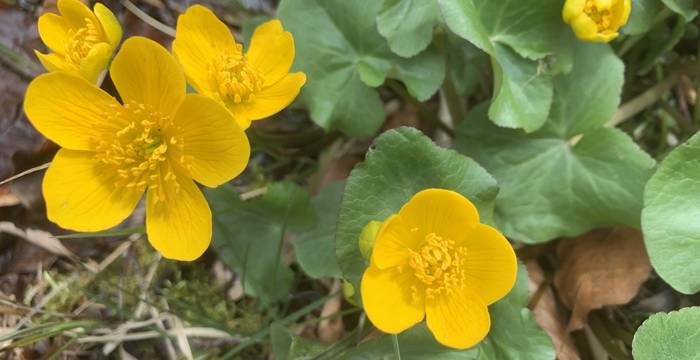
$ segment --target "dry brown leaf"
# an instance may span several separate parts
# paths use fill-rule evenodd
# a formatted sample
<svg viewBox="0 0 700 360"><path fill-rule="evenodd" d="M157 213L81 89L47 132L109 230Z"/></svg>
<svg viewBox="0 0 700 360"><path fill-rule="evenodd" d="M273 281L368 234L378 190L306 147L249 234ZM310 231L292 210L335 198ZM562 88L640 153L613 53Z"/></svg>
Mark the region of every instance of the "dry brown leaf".
<svg viewBox="0 0 700 360"><path fill-rule="evenodd" d="M578 237L565 239L558 244L557 253L559 267L555 273L554 284L563 302L572 312L567 329L571 331L581 329L585 325L587 316L590 311L604 306L626 304L634 298L642 284L649 277L650 263L645 249L641 232L630 228L617 227L617 228L595 230Z"/></svg>
<svg viewBox="0 0 700 360"><path fill-rule="evenodd" d="M40 230L30 229L24 230L17 228L12 222L2 221L0 224L0 232L7 233L23 239L52 253L56 255L63 256L74 260L77 257L61 243L60 240L54 237L50 233Z"/></svg>
<svg viewBox="0 0 700 360"><path fill-rule="evenodd" d="M557 360L580 360L580 356L566 328L566 322L558 308L552 291L549 285L545 284L545 274L535 260L528 260L526 263L529 279L529 291L530 297L537 293L539 297L532 306L532 310L534 314L536 322L548 333L554 344ZM546 286L543 292L539 293L541 286Z"/></svg>

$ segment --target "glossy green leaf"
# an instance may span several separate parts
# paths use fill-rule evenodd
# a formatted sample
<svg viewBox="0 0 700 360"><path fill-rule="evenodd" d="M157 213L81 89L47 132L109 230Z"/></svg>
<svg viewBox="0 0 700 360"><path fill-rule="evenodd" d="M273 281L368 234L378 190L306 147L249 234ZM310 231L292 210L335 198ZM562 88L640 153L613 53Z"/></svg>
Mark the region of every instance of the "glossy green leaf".
<svg viewBox="0 0 700 360"><path fill-rule="evenodd" d="M327 347L323 344L302 338L293 334L285 327L277 323L273 323L270 327L270 332L272 351L276 360L309 360L314 359L315 355L319 354Z"/></svg>
<svg viewBox="0 0 700 360"><path fill-rule="evenodd" d="M438 343L423 322L399 334L398 339L402 360L474 360L478 359L478 349L474 348L466 350L456 350L445 347ZM350 351L340 359L344 360L358 360L395 359L392 340L390 336L387 335L362 343L356 348Z"/></svg>
<svg viewBox="0 0 700 360"><path fill-rule="evenodd" d="M691 294L700 291L700 255L700 203L700 135L696 135L674 150L666 157L650 180L645 189L644 208L642 215L642 226L647 250L652 264L657 273L674 288L682 293Z"/></svg>
<svg viewBox="0 0 700 360"><path fill-rule="evenodd" d="M442 188L457 191L469 199L477 206L483 222L489 222L492 217L493 204L497 191L496 181L474 161L451 150L439 147L415 128L401 128L384 133L375 140L373 148L368 153L365 161L355 167L348 178L340 213L336 238L336 254L344 276L348 280L358 289L359 280L366 267L366 263L360 252L358 245L358 238L365 225L372 220L382 221L399 210L415 193L427 188Z"/></svg>
<svg viewBox="0 0 700 360"><path fill-rule="evenodd" d="M504 127L522 128L529 132L537 130L546 121L552 101L552 83L551 74L568 71L572 62L572 53L571 46L574 42L572 32L561 20L561 12L562 4L560 0L439 0L440 5L445 22L452 31L491 55L495 78L494 91L489 117L497 124Z"/></svg>
<svg viewBox="0 0 700 360"><path fill-rule="evenodd" d="M663 8L662 0L632 0L632 9L627 23L621 30L623 33L632 35L641 34L649 31L654 24L654 20Z"/></svg>
<svg viewBox="0 0 700 360"><path fill-rule="evenodd" d="M441 22L441 15L439 7L436 1L432 0L384 0L383 7L377 18L377 24L379 33L386 38L392 51L397 54L403 57L411 57L426 49L431 42L433 37L433 28Z"/></svg>
<svg viewBox="0 0 700 360"><path fill-rule="evenodd" d="M487 338L479 345L480 355L477 359L484 360L508 359L512 360L547 359L554 359L555 355L553 345L551 340L545 331L541 329L535 320L532 312L527 308L528 298L528 278L527 271L524 265L519 263L517 280L513 289L506 297L489 307L492 321L491 330Z"/></svg>
<svg viewBox="0 0 700 360"><path fill-rule="evenodd" d="M693 20L697 16L698 12L696 9L698 4L698 0L661 0L668 8L684 17L687 23Z"/></svg>
<svg viewBox="0 0 700 360"><path fill-rule="evenodd" d="M306 273L313 278L330 277L340 277L341 273L335 254L335 233L345 182L337 182L326 185L313 200L313 204L318 220L313 228L296 235L292 242L299 264Z"/></svg>
<svg viewBox="0 0 700 360"><path fill-rule="evenodd" d="M376 90L388 77L403 81L411 95L422 101L433 95L442 83L445 71L444 59L434 49L430 48L409 59L404 59L392 53L386 40L378 33L375 21L383 4L379 0L282 0L277 12L285 27L295 37L296 55L294 69L304 71L307 76L307 82L299 96L309 109L311 117L317 124L328 130L337 129L351 136L364 137L372 135L380 128L385 116L382 103Z"/></svg>
<svg viewBox="0 0 700 360"><path fill-rule="evenodd" d="M579 43L576 50L576 61L572 71L555 79L555 99L549 120L543 128L531 134L522 131L495 127L487 118L487 104L478 105L459 127L455 146L461 152L474 158L496 177L501 188L496 204L496 224L512 239L529 243L545 242L557 237L578 235L596 227L622 224L637 227L641 210L643 188L656 163L620 130L601 128L616 110L623 80L623 66L607 45Z"/></svg>
<svg viewBox="0 0 700 360"><path fill-rule="evenodd" d="M223 186L205 191L213 214L213 245L223 261L242 276L245 293L260 298L265 304L286 297L290 288L293 275L291 271L279 258L281 242L287 231L303 232L315 224L315 213L308 193L293 183L273 183L266 193L259 198L244 202L230 186Z"/></svg>
<svg viewBox="0 0 700 360"><path fill-rule="evenodd" d="M700 331L698 327L700 323L700 307L690 307L668 313L660 313L652 315L641 325L635 334L632 345L633 356L637 360L682 359L696 359L700 353Z"/></svg>

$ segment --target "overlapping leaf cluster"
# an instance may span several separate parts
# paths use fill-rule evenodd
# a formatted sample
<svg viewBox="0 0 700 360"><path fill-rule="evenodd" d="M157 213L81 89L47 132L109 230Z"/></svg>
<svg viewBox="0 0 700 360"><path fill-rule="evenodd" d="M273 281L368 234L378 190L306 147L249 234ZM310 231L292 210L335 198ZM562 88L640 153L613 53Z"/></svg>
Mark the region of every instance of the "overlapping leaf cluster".
<svg viewBox="0 0 700 360"><path fill-rule="evenodd" d="M680 292L693 293L700 289L696 274L700 268L699 215L700 144L697 136L671 153L661 166L611 120L620 105L626 73L619 55L626 47L577 41L568 25L561 20L561 0L438 0L434 1L400 0L282 0L277 12L296 40L297 56L294 68L309 75L300 99L315 123L328 131L338 131L349 137L367 138L377 134L385 121L384 86L404 91L418 103L455 90L459 95L472 94L486 73L493 75L488 98L479 104L471 104L465 118L452 118L455 127L454 150L442 148L416 129L393 129L376 137L363 162L355 167L346 182L330 185L313 199L290 186L273 185L273 193L251 203L225 200L226 190L208 193L212 201L222 200L221 217L230 219L224 227L217 243L245 244L252 236L269 245L265 250L254 242L235 251L257 251L255 258L267 267L266 275L279 283L271 287L268 279L248 278L251 294L262 296L262 288L279 289L289 285L276 251L284 234L291 235L299 265L312 277L342 277L357 289L366 264L356 240L365 224L392 215L416 192L432 186L457 191L475 203L484 221L500 228L513 242L532 244L548 242L563 236L576 236L597 228L620 225L643 228L651 261L661 276ZM404 354L416 359L442 359L553 358L553 346L526 308L527 280L525 269L520 266L517 286L509 296L492 306L492 333L473 350L452 351L438 346L422 324L398 336ZM629 24L621 31L630 44L654 29L661 13L677 17L680 28L697 15L688 1L635 0ZM278 358L297 358L330 352L326 346L306 341L278 325L272 333L273 347ZM384 337L361 344L343 356L352 359L376 358L393 354L391 339ZM654 358L647 334L664 331L657 317L650 319L635 340L635 357ZM274 206L274 213L307 218L266 217L270 234L244 231L254 219L245 214ZM634 70L644 74L678 40L671 34L672 42L653 46ZM236 268L246 272L245 259L226 258ZM285 295L281 292L263 295L271 302ZM671 320L686 323L688 317L671 314Z"/></svg>

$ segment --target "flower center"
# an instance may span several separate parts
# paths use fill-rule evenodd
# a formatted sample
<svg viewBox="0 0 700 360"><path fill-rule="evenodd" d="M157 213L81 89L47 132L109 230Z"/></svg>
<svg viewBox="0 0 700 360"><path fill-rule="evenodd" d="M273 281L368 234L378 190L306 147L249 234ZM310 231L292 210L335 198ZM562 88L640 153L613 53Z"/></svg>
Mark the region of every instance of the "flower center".
<svg viewBox="0 0 700 360"><path fill-rule="evenodd" d="M79 67L83 59L86 57L93 46L101 42L101 31L98 25L93 23L91 19L86 18L84 26L76 30L74 29L69 30L67 36L67 40L65 48L65 58L68 63L73 65Z"/></svg>
<svg viewBox="0 0 700 360"><path fill-rule="evenodd" d="M256 93L261 90L264 80L263 76L249 64L240 44L236 44L236 51L224 50L213 63L210 69L210 74L218 91L221 100L228 104L233 104L246 103L254 101Z"/></svg>
<svg viewBox="0 0 700 360"><path fill-rule="evenodd" d="M421 281L426 287L425 294L427 299L432 299L439 294L452 292L454 288L461 287L464 282L465 276L463 265L467 249L456 245L451 239L445 239L433 233L429 233L425 239L425 245L417 252L413 251L409 260L409 265L414 271L415 277ZM415 286L412 289L416 297L418 289Z"/></svg>
<svg viewBox="0 0 700 360"><path fill-rule="evenodd" d="M176 192L180 190L172 167L168 160L171 159L185 169L190 169L190 159L186 156L170 156L175 152L183 154L184 140L182 136L170 135L177 132L171 118L158 112L148 105L132 103L128 103L123 106L115 106L113 110L104 114L109 123L127 124L115 132L113 137L96 139L97 159L114 170L119 178L115 185L121 187L152 190L157 203L165 199L165 192L162 186L167 182L171 182Z"/></svg>
<svg viewBox="0 0 700 360"><path fill-rule="evenodd" d="M609 29L611 23L611 19L612 15L610 10L599 10L596 5L594 0L587 0L584 9L584 13L592 20L597 24L598 31L602 32L603 31Z"/></svg>

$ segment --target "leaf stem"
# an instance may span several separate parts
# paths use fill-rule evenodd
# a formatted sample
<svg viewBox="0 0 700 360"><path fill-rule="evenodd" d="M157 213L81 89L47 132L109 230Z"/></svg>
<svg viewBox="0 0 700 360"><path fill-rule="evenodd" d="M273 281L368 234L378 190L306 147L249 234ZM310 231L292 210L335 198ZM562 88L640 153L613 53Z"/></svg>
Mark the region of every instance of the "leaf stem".
<svg viewBox="0 0 700 360"><path fill-rule="evenodd" d="M400 348L399 345L398 338L397 334L392 334L391 336L396 360L401 360Z"/></svg>

